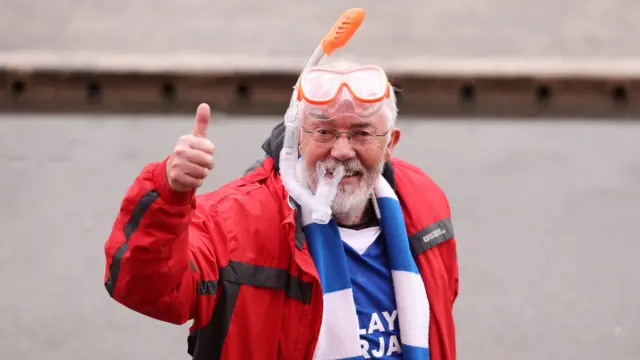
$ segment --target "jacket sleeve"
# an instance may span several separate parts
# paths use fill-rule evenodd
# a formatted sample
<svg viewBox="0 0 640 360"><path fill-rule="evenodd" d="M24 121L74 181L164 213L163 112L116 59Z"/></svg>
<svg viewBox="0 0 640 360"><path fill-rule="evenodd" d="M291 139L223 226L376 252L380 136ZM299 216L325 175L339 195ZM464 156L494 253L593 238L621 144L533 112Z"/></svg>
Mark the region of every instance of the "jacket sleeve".
<svg viewBox="0 0 640 360"><path fill-rule="evenodd" d="M106 289L113 299L133 310L156 319L176 324L182 324L195 316L197 291L212 295L209 301L214 301L218 270L211 240L211 225L196 207L195 191L187 193L177 193L169 187L165 172L166 160L146 165L127 191L105 245L106 265L104 281Z"/></svg>
<svg viewBox="0 0 640 360"><path fill-rule="evenodd" d="M451 303L453 304L458 297L459 287L459 276L458 261L456 245L456 241L455 237L438 245L438 248L446 271L450 286L451 290Z"/></svg>
<svg viewBox="0 0 640 360"><path fill-rule="evenodd" d="M457 251L457 242L454 231L452 238L438 245L439 250L448 278L451 290L451 300L452 306L458 296L459 288L459 271ZM447 219L451 222L451 213L450 204L446 196L444 196L447 212ZM451 223L451 225L453 231L453 226Z"/></svg>

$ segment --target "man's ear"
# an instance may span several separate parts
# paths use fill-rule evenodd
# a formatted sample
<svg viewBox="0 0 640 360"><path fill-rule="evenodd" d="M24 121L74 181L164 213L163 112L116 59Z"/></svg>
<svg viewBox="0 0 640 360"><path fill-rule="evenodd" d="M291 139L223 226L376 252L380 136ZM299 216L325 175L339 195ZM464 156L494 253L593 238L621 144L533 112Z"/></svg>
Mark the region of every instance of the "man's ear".
<svg viewBox="0 0 640 360"><path fill-rule="evenodd" d="M393 128L395 129L390 130L390 139L385 150L385 157L386 161L389 161L394 149L398 143L400 139L401 135L400 130L397 128Z"/></svg>

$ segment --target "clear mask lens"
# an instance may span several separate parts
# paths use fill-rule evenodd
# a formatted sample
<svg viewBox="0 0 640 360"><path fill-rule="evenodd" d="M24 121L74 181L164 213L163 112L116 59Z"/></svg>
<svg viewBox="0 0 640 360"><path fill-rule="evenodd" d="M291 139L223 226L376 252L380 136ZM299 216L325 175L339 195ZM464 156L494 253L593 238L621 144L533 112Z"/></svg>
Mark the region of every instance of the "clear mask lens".
<svg viewBox="0 0 640 360"><path fill-rule="evenodd" d="M347 99L337 99L326 105L315 105L304 102L302 108L306 117L315 120L329 120L334 119L340 116L351 116L363 119L371 118L378 115L382 111L383 103L361 103L351 98Z"/></svg>
<svg viewBox="0 0 640 360"><path fill-rule="evenodd" d="M353 97L363 102L373 102L382 100L385 96L387 91L388 81L385 74L382 70L375 67L364 67L344 72L336 70L326 69L311 69L302 76L300 85L305 99L309 102L328 102L334 100L343 89L348 89Z"/></svg>

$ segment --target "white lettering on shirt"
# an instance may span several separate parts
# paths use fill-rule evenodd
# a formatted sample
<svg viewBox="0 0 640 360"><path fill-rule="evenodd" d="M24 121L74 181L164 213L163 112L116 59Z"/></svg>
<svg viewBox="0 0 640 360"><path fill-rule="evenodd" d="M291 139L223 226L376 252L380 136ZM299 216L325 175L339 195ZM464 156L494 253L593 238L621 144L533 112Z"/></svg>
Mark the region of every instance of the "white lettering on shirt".
<svg viewBox="0 0 640 360"><path fill-rule="evenodd" d="M390 356L395 353L402 353L401 347L398 339L396 335L389 335L389 344L386 344L385 338L381 336L377 340L377 344L372 344L366 339L361 339L360 342L362 353L365 359L373 359L380 358L384 356ZM391 313L386 311L379 313L372 313L368 326L359 330L359 334L362 335L375 333L386 333L394 330L397 317L397 310L393 310ZM381 317L386 320L382 322Z"/></svg>
<svg viewBox="0 0 640 360"><path fill-rule="evenodd" d="M389 331L393 331L395 326L394 325L395 320L397 316L397 310L394 310L390 316L388 312L382 312L383 315L387 322Z"/></svg>

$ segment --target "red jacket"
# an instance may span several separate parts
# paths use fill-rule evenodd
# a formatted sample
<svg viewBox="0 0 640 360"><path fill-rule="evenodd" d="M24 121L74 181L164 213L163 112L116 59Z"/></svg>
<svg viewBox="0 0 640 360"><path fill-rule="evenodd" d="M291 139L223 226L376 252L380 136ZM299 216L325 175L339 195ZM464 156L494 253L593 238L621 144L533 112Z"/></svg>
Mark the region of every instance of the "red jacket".
<svg viewBox="0 0 640 360"><path fill-rule="evenodd" d="M312 359L321 323L323 299L317 272L306 245L294 203L290 202L271 157L267 157L262 164L244 176L212 192L196 196L192 193L181 194L171 191L166 179L164 162L147 165L127 192L105 247L106 259L105 287L115 300L131 309L156 319L176 324L194 320L188 340L188 349L195 359ZM456 359L455 334L452 307L458 292L458 264L448 202L442 190L418 168L402 160L393 159L385 168L384 175L396 191L402 206L412 251L426 287L431 308L430 339L431 359Z"/></svg>

